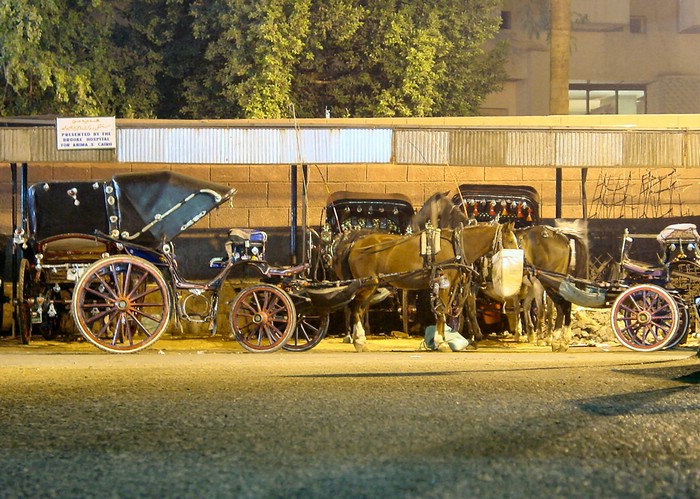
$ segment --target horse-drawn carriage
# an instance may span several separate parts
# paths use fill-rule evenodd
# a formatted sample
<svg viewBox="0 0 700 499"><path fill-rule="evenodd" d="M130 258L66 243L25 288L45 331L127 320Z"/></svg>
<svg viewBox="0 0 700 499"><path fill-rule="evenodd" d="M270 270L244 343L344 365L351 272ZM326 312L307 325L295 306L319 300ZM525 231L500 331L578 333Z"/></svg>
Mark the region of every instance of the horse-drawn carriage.
<svg viewBox="0 0 700 499"><path fill-rule="evenodd" d="M452 202L469 218L478 222L490 222L497 220L502 223L510 222L514 224L515 229L522 229L534 227L540 223L540 198L537 190L529 186L517 185L513 186L488 184L484 185L476 184L462 184L452 198ZM510 320L504 309L504 300L486 293L486 284L476 296L477 318L481 331L488 333L512 330L514 326L512 316ZM488 268L491 262L484 258L481 262L480 276L489 276L492 270Z"/></svg>
<svg viewBox="0 0 700 499"><path fill-rule="evenodd" d="M178 266L173 239L220 205L234 198L235 189L168 171L117 175L106 181L88 182L48 182L31 185L23 202L23 221L15 231L14 238L19 257L15 314L15 322L23 342L28 343L34 330L50 338L71 319L84 338L98 347L109 352L135 352L152 345L162 335L172 318L207 323L212 334L217 334L222 300L230 302L229 321L232 335L250 352L273 351L279 348L304 349L310 341L315 341L327 324L300 314L315 308L317 302L330 311L333 299L345 299L340 292L312 294L314 286L301 276L306 266L272 267L264 259L266 236L262 231L232 229L225 246L226 256L211 259L210 266L217 274L205 283L186 280ZM238 270L252 268L258 273L260 282L242 287Z"/></svg>
<svg viewBox="0 0 700 499"><path fill-rule="evenodd" d="M671 224L657 234L632 234L625 230L622 239L620 257L610 281L595 282L560 274L538 271L538 278L547 283L548 287L569 302L588 308L611 308L611 327L622 345L637 351L652 351L673 347L684 341L691 330L695 330L700 314L700 255L698 248L700 236L694 223ZM631 256L633 241L653 241L658 259L656 263L637 260Z"/></svg>
<svg viewBox="0 0 700 499"><path fill-rule="evenodd" d="M310 274L318 281L343 279L344 275L339 277L332 267L336 244L344 234L373 232L400 235L407 235L413 231L412 222L415 210L408 196L398 193L385 194L344 191L338 191L329 195L321 217L322 221L316 244L310 244L313 251L310 259L312 266ZM417 295L403 291L398 293L389 288L385 287L379 290L373 300L373 305L367 321L379 326L393 328L398 319L400 326L406 331L416 314ZM345 320L336 320L337 325L345 325ZM340 334L346 333L344 326Z"/></svg>

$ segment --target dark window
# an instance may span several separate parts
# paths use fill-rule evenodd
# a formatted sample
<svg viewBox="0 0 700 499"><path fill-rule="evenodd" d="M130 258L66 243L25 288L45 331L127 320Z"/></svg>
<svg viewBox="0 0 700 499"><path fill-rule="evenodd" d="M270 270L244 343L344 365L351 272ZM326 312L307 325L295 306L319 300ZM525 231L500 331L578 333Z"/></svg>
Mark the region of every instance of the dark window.
<svg viewBox="0 0 700 499"><path fill-rule="evenodd" d="M630 33L638 33L636 34L646 33L646 17L642 16L630 16Z"/></svg>
<svg viewBox="0 0 700 499"><path fill-rule="evenodd" d="M511 12L509 11L501 11L501 20L500 29L503 30L510 30L511 28Z"/></svg>

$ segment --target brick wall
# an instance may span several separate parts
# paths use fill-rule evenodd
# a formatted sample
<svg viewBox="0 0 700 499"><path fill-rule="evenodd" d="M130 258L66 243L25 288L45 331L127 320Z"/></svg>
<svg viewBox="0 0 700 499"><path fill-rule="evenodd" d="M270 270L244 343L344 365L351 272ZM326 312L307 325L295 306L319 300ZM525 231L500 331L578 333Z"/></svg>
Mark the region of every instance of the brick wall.
<svg viewBox="0 0 700 499"><path fill-rule="evenodd" d="M409 196L415 206L420 207L425 199L435 192L453 190L461 183L483 183L532 186L540 192L542 218L555 217L555 168L451 167L437 166L382 164L350 164L345 165L310 165L308 194L309 222L312 226L318 225L326 199L330 193L341 190L383 193L401 193ZM105 164L73 164L67 165L29 164L29 184L54 180L89 180L106 179L117 173L170 169L188 175L235 187L238 192L231 205L226 204L197 224L197 228L215 229L232 227L277 228L289 227L291 220L291 186L289 165L178 165L109 163ZM586 183L589 215L598 218L655 218L659 216L695 216L700 213L700 168L647 170L643 169L589 168ZM581 169L565 167L562 171L563 201L562 214L565 219L582 217ZM11 232L11 178L9 164L0 167L0 232ZM302 171L298 169L298 185L302 185ZM299 187L299 217L301 217L301 187Z"/></svg>

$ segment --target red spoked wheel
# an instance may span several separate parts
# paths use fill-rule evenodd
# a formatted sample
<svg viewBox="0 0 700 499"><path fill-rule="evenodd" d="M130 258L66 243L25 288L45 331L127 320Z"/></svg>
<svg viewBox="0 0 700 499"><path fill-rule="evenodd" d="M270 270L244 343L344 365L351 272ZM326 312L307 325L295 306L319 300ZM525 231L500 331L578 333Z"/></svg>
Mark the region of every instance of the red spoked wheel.
<svg viewBox="0 0 700 499"><path fill-rule="evenodd" d="M111 353L133 353L149 347L158 340L167 327L171 310L171 302L167 284L161 272L152 264L140 258L127 255L118 255L99 260L87 268L85 272L74 288L71 306L71 310L76 324L85 339L101 349Z"/></svg>
<svg viewBox="0 0 700 499"><path fill-rule="evenodd" d="M296 327L296 311L291 297L281 288L267 284L258 284L244 289L232 300L230 315L230 322L231 328L236 338L244 348L251 352L273 352L284 346L288 342Z"/></svg>
<svg viewBox="0 0 700 499"><path fill-rule="evenodd" d="M309 350L318 345L327 333L330 322L330 313L310 312L304 313L302 312L297 315L296 322L296 327L288 342L282 347L286 350L299 352Z"/></svg>
<svg viewBox="0 0 700 499"><path fill-rule="evenodd" d="M654 351L665 348L673 341L681 323L680 312L675 299L669 292L659 286L641 284L628 289L619 295L613 305L611 315L612 327L618 340L625 346L635 351Z"/></svg>

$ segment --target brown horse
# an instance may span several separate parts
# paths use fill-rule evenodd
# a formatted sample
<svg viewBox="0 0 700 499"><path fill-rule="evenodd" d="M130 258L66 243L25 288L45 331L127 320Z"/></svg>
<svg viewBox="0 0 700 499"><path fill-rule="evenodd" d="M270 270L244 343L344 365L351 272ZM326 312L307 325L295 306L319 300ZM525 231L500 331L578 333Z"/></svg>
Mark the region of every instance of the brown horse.
<svg viewBox="0 0 700 499"><path fill-rule="evenodd" d="M396 288L411 290L431 289L436 326L435 343L441 351L451 350L444 338L446 316L464 299L471 271L471 264L497 247L516 248L517 244L512 224L478 224L459 229L429 230L406 236L373 233L367 234L350 234L337 242L333 266L338 275L364 280L365 284L358 292L350 305L353 323L352 340L357 351L365 350L366 339L361 320L372 296L379 285L390 285Z"/></svg>
<svg viewBox="0 0 700 499"><path fill-rule="evenodd" d="M543 226L535 226L529 228L516 231L520 247L524 250L526 263L537 270L562 275L571 275L577 278L588 278L588 246L584 231L579 228L570 228ZM551 341L552 351L566 351L571 338L570 326L571 322L571 304L560 295L558 289L559 281L548 279L545 274L535 272L537 277L531 277L540 281L557 310L556 318L552 333ZM575 243L572 250L571 242Z"/></svg>

